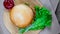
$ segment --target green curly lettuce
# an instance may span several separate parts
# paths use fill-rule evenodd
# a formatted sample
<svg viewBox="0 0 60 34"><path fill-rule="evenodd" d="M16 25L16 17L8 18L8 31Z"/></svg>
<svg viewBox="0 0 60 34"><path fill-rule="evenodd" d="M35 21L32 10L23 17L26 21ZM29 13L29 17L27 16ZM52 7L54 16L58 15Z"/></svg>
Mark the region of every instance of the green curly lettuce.
<svg viewBox="0 0 60 34"><path fill-rule="evenodd" d="M22 33L32 30L42 30L46 27L50 27L51 26L52 18L51 12L46 8L44 7L36 6L34 7L36 12L34 19L34 22L33 20L32 24L25 28L19 28L19 30L18 30L20 34L24 34Z"/></svg>

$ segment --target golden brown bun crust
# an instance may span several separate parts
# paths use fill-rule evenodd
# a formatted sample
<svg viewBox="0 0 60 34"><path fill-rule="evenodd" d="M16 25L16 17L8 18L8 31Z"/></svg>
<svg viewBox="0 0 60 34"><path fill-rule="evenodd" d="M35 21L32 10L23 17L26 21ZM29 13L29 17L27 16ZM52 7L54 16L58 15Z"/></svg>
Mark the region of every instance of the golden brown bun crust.
<svg viewBox="0 0 60 34"><path fill-rule="evenodd" d="M31 22L33 18L33 11L31 10L32 9L27 6L23 4L19 4L21 5L14 6L10 12L10 17L12 22L17 26L23 28L29 25Z"/></svg>

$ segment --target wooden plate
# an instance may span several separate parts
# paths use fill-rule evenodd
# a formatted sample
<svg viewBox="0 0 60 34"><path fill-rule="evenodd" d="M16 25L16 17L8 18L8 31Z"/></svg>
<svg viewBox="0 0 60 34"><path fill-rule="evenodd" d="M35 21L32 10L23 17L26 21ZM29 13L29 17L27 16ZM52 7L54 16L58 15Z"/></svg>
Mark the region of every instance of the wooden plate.
<svg viewBox="0 0 60 34"><path fill-rule="evenodd" d="M18 34L18 28L11 22L9 14L9 10L7 10L5 9L3 16L4 23L6 27L11 34ZM42 4L39 2L37 1L39 0L14 0L15 4L15 5L22 4L26 3L30 5L28 6L31 7L34 12L34 8L32 8L36 5L40 5L42 8ZM39 31L30 31L23 33L26 34L37 34L42 30L37 30Z"/></svg>

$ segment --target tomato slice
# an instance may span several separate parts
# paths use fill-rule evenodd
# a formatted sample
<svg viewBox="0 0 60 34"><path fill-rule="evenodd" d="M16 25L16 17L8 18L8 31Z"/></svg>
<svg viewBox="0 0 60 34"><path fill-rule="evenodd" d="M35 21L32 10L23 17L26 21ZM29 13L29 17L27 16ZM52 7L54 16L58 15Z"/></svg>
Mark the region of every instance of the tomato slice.
<svg viewBox="0 0 60 34"><path fill-rule="evenodd" d="M12 9L14 6L14 0L4 0L3 4L6 9Z"/></svg>

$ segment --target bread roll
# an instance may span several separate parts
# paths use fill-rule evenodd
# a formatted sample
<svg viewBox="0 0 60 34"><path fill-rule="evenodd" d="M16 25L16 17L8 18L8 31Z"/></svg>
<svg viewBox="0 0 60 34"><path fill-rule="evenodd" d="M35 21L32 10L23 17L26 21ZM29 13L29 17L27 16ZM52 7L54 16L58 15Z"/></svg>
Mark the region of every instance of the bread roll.
<svg viewBox="0 0 60 34"><path fill-rule="evenodd" d="M33 18L33 13L32 9L27 6L28 5L21 4L19 5L14 6L10 12L10 16L12 23L13 23L17 26L23 28L29 25L31 22Z"/></svg>

